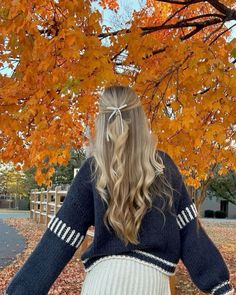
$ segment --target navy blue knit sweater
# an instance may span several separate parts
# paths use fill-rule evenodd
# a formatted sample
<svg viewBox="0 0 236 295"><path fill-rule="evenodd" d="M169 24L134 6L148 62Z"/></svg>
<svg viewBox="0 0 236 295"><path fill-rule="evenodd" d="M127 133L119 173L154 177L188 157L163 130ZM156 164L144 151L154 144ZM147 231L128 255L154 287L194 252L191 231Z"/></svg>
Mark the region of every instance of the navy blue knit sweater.
<svg viewBox="0 0 236 295"><path fill-rule="evenodd" d="M140 245L129 244L126 246L115 234L113 230L109 232L103 222L103 217L106 207L99 196L95 188L95 183L91 179L91 157L84 161L79 171L73 180L63 204L57 213L50 221L41 239L34 250L23 265L13 277L4 291L6 295L40 295L47 294L50 288L83 241L90 226L95 225L95 233L93 241L80 257L87 273L100 261L117 256L135 260L153 267L170 276L174 275L179 258L184 263L194 284L203 292L218 295L233 294L234 289L230 281L229 271L221 254L200 223L198 212L187 191L185 184L177 166L168 154L158 149L158 154L162 157L165 167L165 174L174 189L174 199L172 212L176 212L176 217L166 211L166 222L163 227L163 215L153 208L144 216L139 234ZM159 197L153 200L155 206L161 206ZM199 231L197 231L197 222L199 226Z"/></svg>

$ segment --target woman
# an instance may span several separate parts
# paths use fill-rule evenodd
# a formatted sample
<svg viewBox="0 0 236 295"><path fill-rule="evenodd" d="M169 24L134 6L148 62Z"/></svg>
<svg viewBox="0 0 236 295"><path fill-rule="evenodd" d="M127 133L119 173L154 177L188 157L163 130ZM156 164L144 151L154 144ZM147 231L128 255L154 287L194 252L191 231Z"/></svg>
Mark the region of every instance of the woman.
<svg viewBox="0 0 236 295"><path fill-rule="evenodd" d="M74 179L61 208L50 221L42 238L28 259L11 280L5 292L8 295L47 294L51 286L82 243L90 226L95 225L95 233L93 241L81 256L85 269L86 275L82 288L81 295L170 295L169 277L175 274L177 263L181 259L186 267L194 284L203 292L218 295L233 294L234 289L229 280L229 271L221 254L200 223L197 210L188 193L182 177L177 166L168 154L156 148L156 139L149 129L147 119L138 96L131 88L117 85L105 89L99 103L99 113L96 120L96 129L91 156L85 160Z"/></svg>

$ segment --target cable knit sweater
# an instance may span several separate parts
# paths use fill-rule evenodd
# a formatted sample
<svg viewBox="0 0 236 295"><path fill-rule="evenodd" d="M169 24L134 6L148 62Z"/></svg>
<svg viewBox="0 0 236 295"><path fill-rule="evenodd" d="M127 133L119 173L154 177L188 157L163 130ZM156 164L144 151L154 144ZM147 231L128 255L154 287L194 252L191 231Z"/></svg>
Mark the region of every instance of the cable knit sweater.
<svg viewBox="0 0 236 295"><path fill-rule="evenodd" d="M81 257L86 273L100 261L111 258L115 255L127 259L132 259L153 267L170 276L175 274L177 264L181 258L188 271L192 281L202 292L214 295L225 295L233 294L234 289L230 281L230 274L226 264L221 254L202 226L199 220L199 215L193 202L188 193L180 171L170 156L165 152L158 150L159 154L162 158L165 165L165 174L174 189L173 211L177 214L172 216L169 211L165 212L167 221L163 227L163 215L153 208L147 212L143 219L139 234L140 243L137 245L129 244L125 246L112 229L108 231L103 222L103 217L106 207L99 196L95 188L95 181L91 179L92 157L86 159L73 180L62 205L57 213L50 221L42 237L31 254L22 266L11 279L3 294L7 295L42 295L47 293L54 282L80 246L86 235L87 230L91 225L95 225L95 234L92 242L82 254ZM161 207L160 198L155 198L153 205ZM199 232L196 228L199 223Z"/></svg>

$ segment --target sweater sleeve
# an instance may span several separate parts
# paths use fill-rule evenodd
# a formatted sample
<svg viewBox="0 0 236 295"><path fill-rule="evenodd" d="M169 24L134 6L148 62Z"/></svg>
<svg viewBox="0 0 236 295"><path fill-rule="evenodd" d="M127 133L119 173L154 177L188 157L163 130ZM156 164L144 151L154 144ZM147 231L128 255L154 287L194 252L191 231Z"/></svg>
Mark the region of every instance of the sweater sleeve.
<svg viewBox="0 0 236 295"><path fill-rule="evenodd" d="M219 250L213 242L206 232L199 219L200 216L194 203L189 195L182 176L179 170L171 158L167 155L171 161L174 175L172 176L179 193L179 203L177 211L177 216L176 218L180 235L181 245L180 258L188 271L191 279L198 289L205 293L208 293L214 295L229 295L234 293L234 289L230 281L230 274L226 264Z"/></svg>
<svg viewBox="0 0 236 295"><path fill-rule="evenodd" d="M47 294L50 288L68 262L69 262L85 238L87 230L90 226L94 224L93 199L89 174L89 159L86 159L83 163L73 180L67 193L64 201L57 214L52 217L42 237L31 254L22 266L9 282L7 287L4 292L5 295L40 295Z"/></svg>

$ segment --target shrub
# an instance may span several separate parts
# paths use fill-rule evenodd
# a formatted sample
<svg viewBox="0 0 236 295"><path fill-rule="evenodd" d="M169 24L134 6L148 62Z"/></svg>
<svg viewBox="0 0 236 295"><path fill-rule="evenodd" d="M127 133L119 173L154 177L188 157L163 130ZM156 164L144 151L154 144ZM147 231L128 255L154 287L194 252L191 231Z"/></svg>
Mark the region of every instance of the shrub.
<svg viewBox="0 0 236 295"><path fill-rule="evenodd" d="M218 210L220 211L215 211L215 218L226 218L226 213L223 211Z"/></svg>
<svg viewBox="0 0 236 295"><path fill-rule="evenodd" d="M213 218L214 216L215 215L213 210L205 210L205 217L209 218Z"/></svg>

